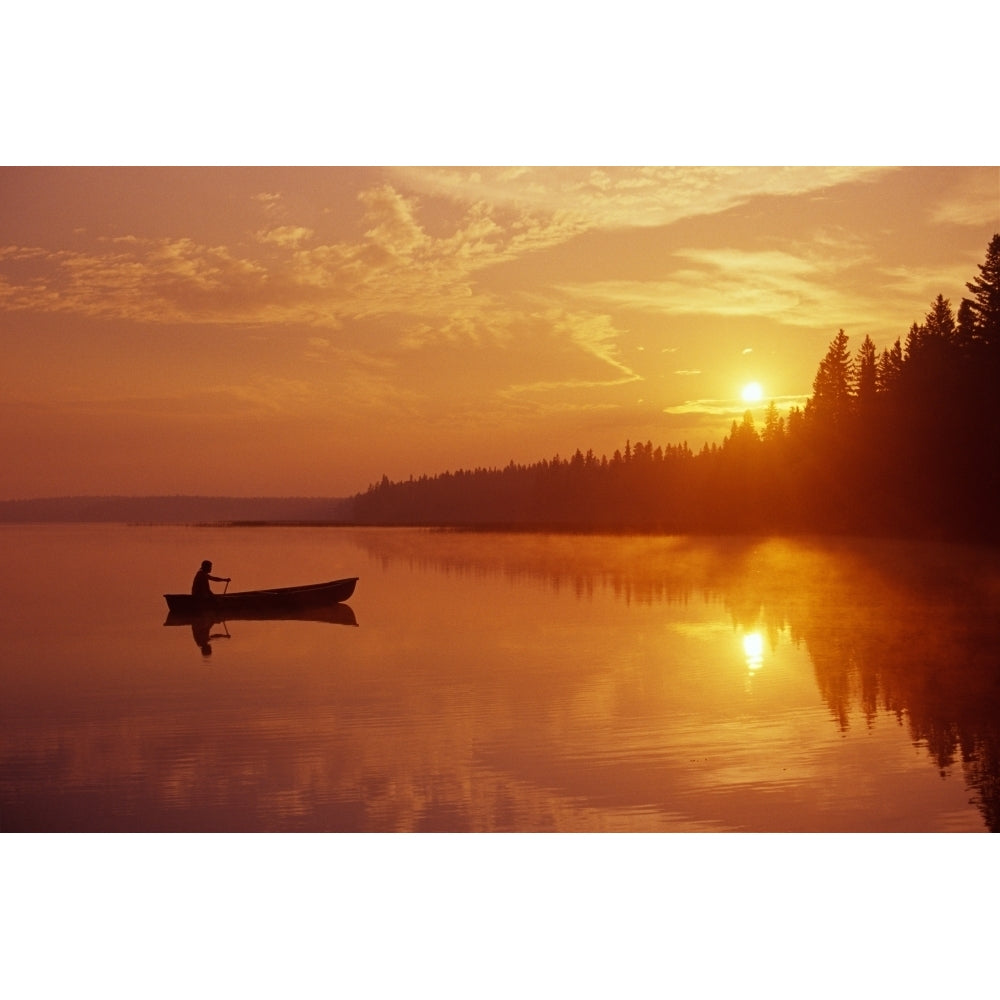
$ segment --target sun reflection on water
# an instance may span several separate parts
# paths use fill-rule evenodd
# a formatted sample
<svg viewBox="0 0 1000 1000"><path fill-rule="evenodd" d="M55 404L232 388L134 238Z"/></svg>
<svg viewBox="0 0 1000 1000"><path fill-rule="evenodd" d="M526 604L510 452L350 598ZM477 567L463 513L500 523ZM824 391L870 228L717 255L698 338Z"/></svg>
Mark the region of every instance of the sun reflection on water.
<svg viewBox="0 0 1000 1000"><path fill-rule="evenodd" d="M759 631L745 633L743 637L743 649L749 672L754 675L763 665L764 640Z"/></svg>

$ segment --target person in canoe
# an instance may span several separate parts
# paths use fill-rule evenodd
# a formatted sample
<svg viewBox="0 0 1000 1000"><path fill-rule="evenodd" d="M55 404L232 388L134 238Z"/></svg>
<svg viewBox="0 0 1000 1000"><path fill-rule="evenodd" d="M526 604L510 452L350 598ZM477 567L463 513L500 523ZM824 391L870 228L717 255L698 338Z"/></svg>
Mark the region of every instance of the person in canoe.
<svg viewBox="0 0 1000 1000"><path fill-rule="evenodd" d="M231 578L224 578L211 575L212 561L204 560L201 565L193 580L191 591L192 596L199 600L210 600L214 596L210 586L210 581L227 583L231 582Z"/></svg>

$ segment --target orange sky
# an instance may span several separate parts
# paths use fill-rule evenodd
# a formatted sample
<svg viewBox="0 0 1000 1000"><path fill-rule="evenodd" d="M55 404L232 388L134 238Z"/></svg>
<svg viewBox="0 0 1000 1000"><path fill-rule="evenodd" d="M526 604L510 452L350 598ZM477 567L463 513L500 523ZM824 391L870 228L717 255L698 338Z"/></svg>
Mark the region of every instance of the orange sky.
<svg viewBox="0 0 1000 1000"><path fill-rule="evenodd" d="M855 349L869 333L881 350L922 318L939 292L957 306L1000 223L1000 171L996 168L54 168L0 168L1 498L78 494L347 495L378 479L571 454L577 447L610 454L627 439L692 445L719 440L744 410L741 386L754 379L782 406L803 402L828 343L842 326Z"/></svg>

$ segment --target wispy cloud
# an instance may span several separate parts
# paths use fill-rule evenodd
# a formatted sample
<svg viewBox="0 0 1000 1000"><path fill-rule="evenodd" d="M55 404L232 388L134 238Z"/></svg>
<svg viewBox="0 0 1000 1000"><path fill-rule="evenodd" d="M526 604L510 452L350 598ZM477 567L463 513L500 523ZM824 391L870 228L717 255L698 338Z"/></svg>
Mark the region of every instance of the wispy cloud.
<svg viewBox="0 0 1000 1000"><path fill-rule="evenodd" d="M62 412L72 419L96 415L125 418L132 417L158 417L187 422L192 425L210 419L215 427L220 422L238 422L249 418L260 419L283 415L309 407L315 395L316 387L304 381L285 378L261 376L242 382L219 382L190 389L179 387L173 391L153 393L123 385L120 392L113 394L90 395L81 389L70 395L63 393L46 401L45 406L52 412Z"/></svg>
<svg viewBox="0 0 1000 1000"><path fill-rule="evenodd" d="M509 397L532 394L540 394L573 390L606 389L610 387L625 385L638 380L638 376L602 381L573 379L542 381L513 385L504 388L497 394L503 397ZM600 404L608 407L615 404Z"/></svg>
<svg viewBox="0 0 1000 1000"><path fill-rule="evenodd" d="M297 247L305 241L309 240L315 235L313 230L299 226L282 226L273 229L259 231L257 235L258 240L263 243L271 243L281 247Z"/></svg>
<svg viewBox="0 0 1000 1000"><path fill-rule="evenodd" d="M228 246L203 245L190 238L154 239L129 234L100 242L87 252L31 246L9 246L0 251L0 304L7 310L53 312L154 323L202 323L252 326L271 323L298 324L336 329L348 318L405 315L410 346L439 335L446 337L477 336L498 323L480 321L499 312L497 300L474 289L475 275L484 268L564 239L561 225L498 212L482 203L471 206L443 232L430 233L420 218L418 201L385 184L361 192L364 235L354 242L322 243L310 227L288 224L258 230L253 242ZM280 203L278 195L257 195L268 210Z"/></svg>
<svg viewBox="0 0 1000 1000"><path fill-rule="evenodd" d="M626 376L627 380L638 380L639 376L620 360L618 341L620 335L609 316L605 315L591 315L574 313L552 318L553 329L558 333L565 334L573 344L583 351Z"/></svg>
<svg viewBox="0 0 1000 1000"><path fill-rule="evenodd" d="M163 239L124 234L83 251L26 246L0 252L0 304L8 310L50 312L151 323L198 323L259 327L269 324L297 324L333 331L349 320L395 317L398 344L412 351L439 343L511 341L516 303L487 290L481 278L489 268L558 247L586 230L657 225L722 211L756 196L818 192L849 181L870 181L884 170L837 168L504 168L473 170L426 169L389 171L410 193L391 183L378 184L360 192L361 237L332 243L291 219L281 193L261 191L252 197L269 221L247 242L208 246L189 237ZM868 303L854 302L853 315L844 316L844 298L830 293L828 262L846 266L844 251L826 246L822 261L812 252L689 248L676 251L677 268L658 281L610 281L559 285L545 294L571 296L579 313L604 314L600 305L662 313L701 313L723 316L762 315L792 325L833 326L867 318ZM576 324L572 334L582 347L612 366L623 364L594 316ZM431 223L420 192L458 206Z"/></svg>
<svg viewBox="0 0 1000 1000"><path fill-rule="evenodd" d="M960 174L952 192L930 207L929 212L930 222L937 224L951 224L965 226L980 226L991 221L1000 230L1000 167L991 167Z"/></svg>
<svg viewBox="0 0 1000 1000"><path fill-rule="evenodd" d="M282 195L276 192L272 193L265 192L261 192L253 195L253 200L259 204L265 212L274 212L279 208L282 202Z"/></svg>
<svg viewBox="0 0 1000 1000"><path fill-rule="evenodd" d="M674 415L698 415L715 418L735 418L743 415L748 410L759 413L767 409L772 400L779 412L786 412L796 406L802 407L809 397L805 395L788 395L771 398L754 405L748 405L746 401L737 398L723 399L705 399L687 400L681 403L664 408L663 413Z"/></svg>
<svg viewBox="0 0 1000 1000"><path fill-rule="evenodd" d="M563 291L576 298L612 307L666 315L698 315L725 317L751 316L765 318L787 325L813 328L874 321L881 311L877 304L844 290L835 283L842 267L815 253L804 254L783 250L707 249L691 247L675 251L676 266L661 280L637 281L633 280L603 281L562 286Z"/></svg>
<svg viewBox="0 0 1000 1000"><path fill-rule="evenodd" d="M625 167L602 168L579 167L507 168L464 169L398 168L395 172L413 189L460 200L512 206L562 219L564 225L582 228L628 228L666 225L687 218L716 214L761 195L795 195L819 192L844 183L875 180L891 168L847 167Z"/></svg>
<svg viewBox="0 0 1000 1000"><path fill-rule="evenodd" d="M879 268L878 272L884 279L884 287L887 298L892 303L897 322L903 333L911 321L921 321L930 309L931 304L939 293L951 302L953 310L957 310L963 296L968 295L966 284L975 274L975 266L971 264L930 267L908 266Z"/></svg>

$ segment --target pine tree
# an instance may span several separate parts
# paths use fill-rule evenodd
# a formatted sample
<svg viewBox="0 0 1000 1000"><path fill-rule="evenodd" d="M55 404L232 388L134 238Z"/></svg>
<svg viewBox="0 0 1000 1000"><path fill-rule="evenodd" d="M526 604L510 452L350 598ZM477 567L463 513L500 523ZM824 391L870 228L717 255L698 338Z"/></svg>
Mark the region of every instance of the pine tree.
<svg viewBox="0 0 1000 1000"><path fill-rule="evenodd" d="M867 334L857 355L856 370L858 374L857 389L857 395L859 407L867 410L873 405L878 389L878 364L875 344Z"/></svg>
<svg viewBox="0 0 1000 1000"><path fill-rule="evenodd" d="M784 420L779 414L775 401L771 400L766 411L764 428L761 436L762 440L770 445L778 444L783 440L785 432Z"/></svg>
<svg viewBox="0 0 1000 1000"><path fill-rule="evenodd" d="M940 294L932 303L922 325L913 324L907 337L904 370L904 382L908 392L917 401L927 403L931 398L947 396L951 387L951 377L958 360L958 335L954 316L949 301Z"/></svg>
<svg viewBox="0 0 1000 1000"><path fill-rule="evenodd" d="M892 347L884 350L879 360L877 372L878 388L879 393L890 393L896 386L902 373L903 363L903 353L900 338L897 338Z"/></svg>
<svg viewBox="0 0 1000 1000"><path fill-rule="evenodd" d="M957 330L953 313L949 301L939 294L932 304L931 311L926 315L924 327L927 337L938 338L948 343L952 343L955 339Z"/></svg>
<svg viewBox="0 0 1000 1000"><path fill-rule="evenodd" d="M813 383L812 413L820 424L832 427L840 426L847 420L852 408L856 382L855 366L852 362L848 346L849 339L842 328L831 343L827 353L820 365Z"/></svg>
<svg viewBox="0 0 1000 1000"><path fill-rule="evenodd" d="M958 310L956 340L962 354L968 356L973 349L976 338L976 316L971 300L963 298Z"/></svg>
<svg viewBox="0 0 1000 1000"><path fill-rule="evenodd" d="M965 286L974 294L972 300L968 300L973 314L976 339L995 348L1000 348L1000 233L994 235L988 247L985 262L979 266L980 276Z"/></svg>
<svg viewBox="0 0 1000 1000"><path fill-rule="evenodd" d="M906 337L903 356L904 362L909 363L914 361L921 353L924 343L926 333L926 329L915 322L911 326Z"/></svg>

